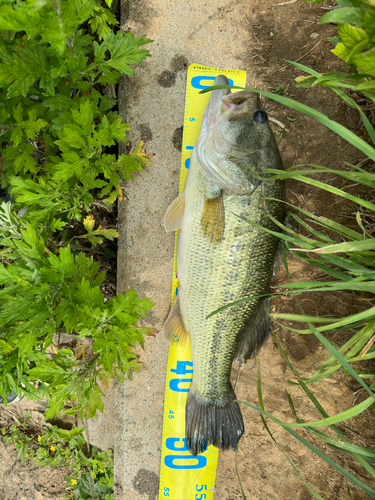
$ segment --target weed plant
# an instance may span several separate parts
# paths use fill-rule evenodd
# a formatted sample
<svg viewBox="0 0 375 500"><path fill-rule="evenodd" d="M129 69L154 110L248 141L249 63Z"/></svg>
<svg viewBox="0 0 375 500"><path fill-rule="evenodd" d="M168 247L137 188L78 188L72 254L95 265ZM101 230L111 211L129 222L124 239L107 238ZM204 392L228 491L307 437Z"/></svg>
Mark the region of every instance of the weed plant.
<svg viewBox="0 0 375 500"><path fill-rule="evenodd" d="M118 236L115 228L101 227L91 214L94 205L111 211L115 202L123 196L119 178L133 179L132 172L140 171L147 160L140 144L131 152L117 156L107 149L126 140L126 131L130 128L115 111L115 85L122 75L135 75L131 65L140 63L150 52L140 46L152 42L144 36L137 38L130 32L112 31L117 22L109 8L112 1L88 0L0 0L0 172L2 188L8 188L12 201L0 203L0 392L3 398L12 390L31 399L48 398L47 420L59 414L66 405L72 407L65 412L88 418L104 408L99 380L107 387L113 376L121 381L140 366L131 348L142 342L147 329L136 326L136 322L154 305L147 299L139 299L134 290L106 301L101 289L105 275L90 255L95 245ZM65 333L89 340L76 349L77 340L60 344L60 336Z"/></svg>
<svg viewBox="0 0 375 500"><path fill-rule="evenodd" d="M66 494L68 499L80 499L113 500L114 468L114 458L112 449L106 452L98 450L95 446L89 447L83 435L85 427L77 427L70 430L61 429L54 425L40 427L31 418L30 412L26 411L22 415L8 414L7 419L3 413L1 420L0 434L4 443L14 445L20 457L23 464L33 461L38 463L43 467L68 467L71 473L67 478Z"/></svg>

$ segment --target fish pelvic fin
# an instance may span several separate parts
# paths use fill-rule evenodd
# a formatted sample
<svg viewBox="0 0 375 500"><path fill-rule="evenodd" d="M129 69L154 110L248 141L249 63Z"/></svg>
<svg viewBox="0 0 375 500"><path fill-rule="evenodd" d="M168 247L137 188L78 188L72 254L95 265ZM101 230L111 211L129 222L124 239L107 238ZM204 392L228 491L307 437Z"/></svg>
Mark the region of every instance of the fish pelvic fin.
<svg viewBox="0 0 375 500"><path fill-rule="evenodd" d="M204 203L203 211L200 223L205 235L211 243L217 244L221 242L224 234L225 224L224 206L222 192L220 189L219 194L212 198L206 197Z"/></svg>
<svg viewBox="0 0 375 500"><path fill-rule="evenodd" d="M241 412L238 403L234 401L236 397L232 387L231 386L227 397L222 400L210 402L206 402L200 399L195 392L193 383L189 392L186 409L186 431L185 438L186 444L190 452L195 456L205 451L208 445L213 445L221 450L225 450L229 449L236 450L237 443L244 431L244 426Z"/></svg>
<svg viewBox="0 0 375 500"><path fill-rule="evenodd" d="M163 326L162 330L164 334L164 338L170 343L174 339L179 338L179 345L183 346L186 342L189 335L184 325L181 313L179 295L177 295L169 315L166 321Z"/></svg>
<svg viewBox="0 0 375 500"><path fill-rule="evenodd" d="M236 349L234 359L242 363L246 362L250 358L254 358L264 346L268 338L269 332L269 325L270 299L266 298L260 304L254 320L248 329L241 336Z"/></svg>
<svg viewBox="0 0 375 500"><path fill-rule="evenodd" d="M185 196L183 192L171 203L167 209L164 219L163 223L166 231L167 232L175 231L181 228L182 224L185 206Z"/></svg>

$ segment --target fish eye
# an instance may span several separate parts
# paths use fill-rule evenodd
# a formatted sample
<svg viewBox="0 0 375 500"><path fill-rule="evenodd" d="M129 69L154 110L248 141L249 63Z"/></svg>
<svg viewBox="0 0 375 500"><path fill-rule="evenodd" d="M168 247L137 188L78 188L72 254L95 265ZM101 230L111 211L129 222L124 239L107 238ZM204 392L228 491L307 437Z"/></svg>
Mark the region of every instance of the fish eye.
<svg viewBox="0 0 375 500"><path fill-rule="evenodd" d="M268 118L266 112L264 111L258 110L260 111L256 111L253 116L253 119L255 123L262 123L266 122Z"/></svg>

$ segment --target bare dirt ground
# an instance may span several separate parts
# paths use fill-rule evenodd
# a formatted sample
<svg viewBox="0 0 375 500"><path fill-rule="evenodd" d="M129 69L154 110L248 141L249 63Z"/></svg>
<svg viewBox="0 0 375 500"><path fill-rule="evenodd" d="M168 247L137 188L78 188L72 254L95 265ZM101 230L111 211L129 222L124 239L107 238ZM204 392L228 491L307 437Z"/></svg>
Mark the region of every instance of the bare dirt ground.
<svg viewBox="0 0 375 500"><path fill-rule="evenodd" d="M318 88L311 89L295 88L295 78L303 73L287 64L284 59L298 61L320 72L347 70L346 65L330 52L332 45L326 38L337 34L336 27L330 24L317 25L319 18L327 11L322 8L333 6L335 2L311 5L298 1L271 6L267 1L263 11L257 14L257 25L250 24L245 14L239 22L248 24L249 36L257 41L257 49L247 53L245 46L239 56L240 67L253 76L247 84L265 90L283 89L285 95L312 107L356 132L362 134L358 127L360 119L358 114L347 107L330 89ZM239 444L237 460L239 473L246 499L309 499L313 497L297 476L290 465L271 439L255 411L242 405L245 424L245 433ZM345 161L357 164L363 157L342 139L313 120L271 101L263 99L268 113L286 125L286 129L274 126L285 168L298 164L310 163L341 169L346 168ZM298 416L305 422L322 418L302 390L286 383L293 378L271 335L260 357L263 395L266 410L281 420L292 422L293 417L289 407L286 390L292 396ZM282 450L288 455L304 478L324 499L361 499L370 498L367 494L351 485L349 495L347 480L278 426L268 420L269 427ZM287 201L320 216L325 216L357 229L353 205L339 197L299 182L294 181L287 184ZM313 335L300 335L276 325L276 333L288 357L301 376L311 376L329 356L326 350ZM360 386L341 371L323 381L310 387L329 415L334 415L361 401L365 396L357 393ZM303 296L302 304L307 314L338 317L356 313L363 309L363 302L350 293L325 294L311 293ZM352 444L373 448L375 444L374 426L375 414L370 408L359 416L338 426ZM220 453L215 499L242 499L232 453ZM303 430L299 434L372 488L375 484L363 468L348 455L332 450ZM255 363L248 363L240 373L236 393L238 399L259 406L257 391L257 376ZM323 279L323 274L295 258L289 263L292 281ZM286 295L272 303L272 311L298 313L298 308L292 296ZM275 287L287 281L285 270L281 269L274 281ZM342 345L348 337L328 334L327 338ZM323 178L338 188L343 188L342 181L331 176ZM231 382L236 382L237 370L234 366ZM371 364L361 367L371 372Z"/></svg>
<svg viewBox="0 0 375 500"><path fill-rule="evenodd" d="M64 467L42 467L37 463L28 458L22 463L20 456L13 444L6 444L0 437L0 500L16 500L23 499L27 500L60 499L68 498L69 494L65 491L68 484L66 480L67 476L72 473L71 469ZM28 433L28 437L39 433L44 421L43 415L34 409L42 404L23 399L21 401L7 407L0 405L0 428L7 428L16 423L16 418L20 423L24 422L22 415L24 411L29 411L32 419L29 426Z"/></svg>

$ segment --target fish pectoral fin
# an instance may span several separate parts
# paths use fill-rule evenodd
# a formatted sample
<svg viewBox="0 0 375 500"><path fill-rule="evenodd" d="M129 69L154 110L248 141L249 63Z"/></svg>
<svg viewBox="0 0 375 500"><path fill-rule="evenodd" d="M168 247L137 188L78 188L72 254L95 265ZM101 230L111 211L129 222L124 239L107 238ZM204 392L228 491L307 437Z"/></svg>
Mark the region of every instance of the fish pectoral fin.
<svg viewBox="0 0 375 500"><path fill-rule="evenodd" d="M164 225L166 232L176 231L181 228L182 224L185 206L185 196L183 192L182 194L175 199L168 207L164 219Z"/></svg>
<svg viewBox="0 0 375 500"><path fill-rule="evenodd" d="M164 338L170 343L175 336L177 336L179 340L179 345L184 345L189 335L184 325L181 313L179 295L177 295L169 315L166 321L163 326L163 330Z"/></svg>
<svg viewBox="0 0 375 500"><path fill-rule="evenodd" d="M262 349L266 342L269 334L269 325L270 299L266 298L260 304L255 318L248 329L243 333L237 345L235 356L236 360L243 363L250 358L254 358L261 349Z"/></svg>
<svg viewBox="0 0 375 500"><path fill-rule="evenodd" d="M222 191L220 190L219 194L212 198L206 197L205 200L200 223L205 235L211 243L220 243L224 235L225 223L224 205L223 200Z"/></svg>

